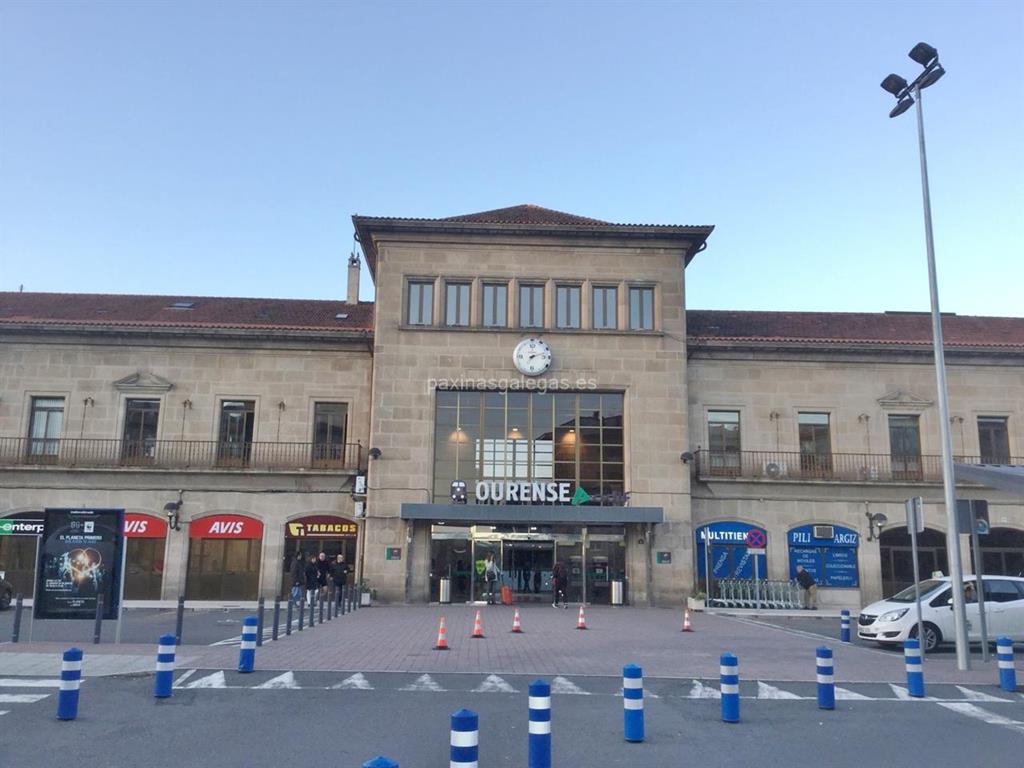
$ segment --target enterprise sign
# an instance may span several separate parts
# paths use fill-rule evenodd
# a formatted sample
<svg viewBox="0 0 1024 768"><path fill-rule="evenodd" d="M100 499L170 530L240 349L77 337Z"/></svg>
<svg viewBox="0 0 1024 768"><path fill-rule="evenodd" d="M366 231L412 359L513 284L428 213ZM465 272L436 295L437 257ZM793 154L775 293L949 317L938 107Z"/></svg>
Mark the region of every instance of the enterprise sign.
<svg viewBox="0 0 1024 768"><path fill-rule="evenodd" d="M478 482L475 487L475 497L478 502L504 502L511 501L541 503L546 502L570 503L572 496L570 491L571 483L567 482L560 482L540 483L524 482Z"/></svg>

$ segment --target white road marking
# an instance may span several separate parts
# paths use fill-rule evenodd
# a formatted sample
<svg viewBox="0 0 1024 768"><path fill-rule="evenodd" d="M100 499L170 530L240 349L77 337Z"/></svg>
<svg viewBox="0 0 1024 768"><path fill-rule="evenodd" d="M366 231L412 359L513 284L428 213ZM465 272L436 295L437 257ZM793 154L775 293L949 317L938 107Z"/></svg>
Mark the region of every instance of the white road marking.
<svg viewBox="0 0 1024 768"><path fill-rule="evenodd" d="M915 697L911 696L907 688L890 683L889 686L900 701L914 701L935 700L931 697Z"/></svg>
<svg viewBox="0 0 1024 768"><path fill-rule="evenodd" d="M499 676L491 674L476 688L471 692L478 693L496 692L505 693L516 693L517 691L507 682Z"/></svg>
<svg viewBox="0 0 1024 768"><path fill-rule="evenodd" d="M764 699L789 700L803 700L811 697L803 697L792 693L767 684L758 680L758 690L757 699Z"/></svg>
<svg viewBox="0 0 1024 768"><path fill-rule="evenodd" d="M362 673L357 673L347 678L343 681L331 687L331 689L345 689L368 690L373 690L373 688Z"/></svg>
<svg viewBox="0 0 1024 768"><path fill-rule="evenodd" d="M59 688L60 684L60 679L30 678L6 678L0 680L0 687L28 688L35 687L46 687Z"/></svg>
<svg viewBox="0 0 1024 768"><path fill-rule="evenodd" d="M719 690L705 685L702 681L694 680L693 685L689 693L688 698L695 699L721 699L721 694Z"/></svg>
<svg viewBox="0 0 1024 768"><path fill-rule="evenodd" d="M9 711L7 710L3 710L1 711L0 712L0 716L2 716L8 714Z"/></svg>
<svg viewBox="0 0 1024 768"><path fill-rule="evenodd" d="M551 687L551 694L591 695L583 690L567 679L558 675L552 682Z"/></svg>
<svg viewBox="0 0 1024 768"><path fill-rule="evenodd" d="M839 687L835 687L835 699L840 700L867 701L876 700L870 697Z"/></svg>
<svg viewBox="0 0 1024 768"><path fill-rule="evenodd" d="M185 686L186 689L217 688L219 689L226 688L226 679L223 671L219 671L194 681Z"/></svg>
<svg viewBox="0 0 1024 768"><path fill-rule="evenodd" d="M957 685L956 687L964 696L967 701L988 702L994 702L1005 703L1007 699L990 695L988 694Z"/></svg>
<svg viewBox="0 0 1024 768"><path fill-rule="evenodd" d="M0 694L0 703L8 704L19 703L34 703L46 698L52 694Z"/></svg>
<svg viewBox="0 0 1024 768"><path fill-rule="evenodd" d="M176 688L181 687L182 683L193 675L196 671L195 669L191 669L185 671L177 680L172 687Z"/></svg>
<svg viewBox="0 0 1024 768"><path fill-rule="evenodd" d="M1021 733L1024 733L1024 722L1016 721L987 711L973 704L964 702L944 702L938 704L940 706L963 715L977 719L989 724L1004 726Z"/></svg>
<svg viewBox="0 0 1024 768"><path fill-rule="evenodd" d="M437 682L433 680L429 674L423 674L415 682L399 689L402 691L426 691L441 692L446 691Z"/></svg>
<svg viewBox="0 0 1024 768"><path fill-rule="evenodd" d="M288 671L261 684L253 687L253 689L268 690L293 689L298 689L302 688L296 682L293 672Z"/></svg>

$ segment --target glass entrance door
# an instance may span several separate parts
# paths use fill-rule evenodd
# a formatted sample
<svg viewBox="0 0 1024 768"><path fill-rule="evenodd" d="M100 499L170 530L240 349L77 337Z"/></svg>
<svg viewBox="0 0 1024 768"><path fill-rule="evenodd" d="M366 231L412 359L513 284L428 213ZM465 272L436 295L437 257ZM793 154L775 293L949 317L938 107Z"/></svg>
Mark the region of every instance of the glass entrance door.
<svg viewBox="0 0 1024 768"><path fill-rule="evenodd" d="M460 528L453 526L435 526L431 547L431 570L430 575L431 601L440 601L440 579L449 577L451 593L450 598L452 603L464 603L470 601L474 569L472 554L472 545L469 528Z"/></svg>
<svg viewBox="0 0 1024 768"><path fill-rule="evenodd" d="M559 539L555 541L555 560L564 563L568 576L568 586L566 594L566 601L581 603L585 601L585 579L583 549L582 541L570 541Z"/></svg>
<svg viewBox="0 0 1024 768"><path fill-rule="evenodd" d="M554 542L550 540L503 540L501 562L503 582L512 588L516 602L536 602L549 601L551 572L554 564Z"/></svg>
<svg viewBox="0 0 1024 768"><path fill-rule="evenodd" d="M611 581L616 580L625 581L625 550L624 541L608 541L589 538L587 550L586 591L588 602L596 604L611 604Z"/></svg>

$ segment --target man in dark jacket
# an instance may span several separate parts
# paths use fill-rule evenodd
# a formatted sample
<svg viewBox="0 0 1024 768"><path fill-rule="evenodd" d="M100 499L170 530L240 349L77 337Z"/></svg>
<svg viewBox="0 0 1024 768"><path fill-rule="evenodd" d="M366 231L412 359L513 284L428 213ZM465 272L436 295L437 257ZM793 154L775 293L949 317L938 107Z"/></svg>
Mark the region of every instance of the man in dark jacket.
<svg viewBox="0 0 1024 768"><path fill-rule="evenodd" d="M335 599L340 603L342 600L342 587L347 584L348 566L342 554L337 554L335 562L331 564L331 578L333 582L335 591Z"/></svg>
<svg viewBox="0 0 1024 768"><path fill-rule="evenodd" d="M317 573L317 583L320 590L321 599L327 596L327 585L330 572L330 563L327 559L326 553L321 551L318 556L316 561Z"/></svg>
<svg viewBox="0 0 1024 768"><path fill-rule="evenodd" d="M553 607L557 607L560 596L563 603L563 608L567 608L567 570L565 566L562 562L555 562L552 572L552 581Z"/></svg>
<svg viewBox="0 0 1024 768"><path fill-rule="evenodd" d="M796 570L796 579L801 588L804 590L804 609L817 610L817 587L814 579L809 572L804 569L802 565L797 565Z"/></svg>
<svg viewBox="0 0 1024 768"><path fill-rule="evenodd" d="M319 586L318 578L319 572L317 564L317 557L314 555L310 555L304 569L306 596L307 601L310 605L315 601Z"/></svg>

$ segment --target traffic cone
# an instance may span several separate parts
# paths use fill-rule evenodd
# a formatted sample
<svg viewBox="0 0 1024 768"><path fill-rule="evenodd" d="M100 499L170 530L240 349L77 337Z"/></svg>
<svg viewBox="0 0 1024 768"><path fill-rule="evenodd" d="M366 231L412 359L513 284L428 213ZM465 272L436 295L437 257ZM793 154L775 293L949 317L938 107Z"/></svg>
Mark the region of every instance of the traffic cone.
<svg viewBox="0 0 1024 768"><path fill-rule="evenodd" d="M684 618L683 623L682 632L692 632L693 630L691 625L690 614L688 609L684 609Z"/></svg>
<svg viewBox="0 0 1024 768"><path fill-rule="evenodd" d="M450 650L446 638L446 630L444 617L441 617L438 630L437 643L433 650L444 651Z"/></svg>
<svg viewBox="0 0 1024 768"><path fill-rule="evenodd" d="M474 622L474 628L471 637L473 639L484 639L481 614L480 610L477 610Z"/></svg>
<svg viewBox="0 0 1024 768"><path fill-rule="evenodd" d="M587 629L585 617L584 608L581 604L579 612L577 625L576 629L581 630L585 630Z"/></svg>
<svg viewBox="0 0 1024 768"><path fill-rule="evenodd" d="M511 632L514 633L522 633L519 609L515 608Z"/></svg>

